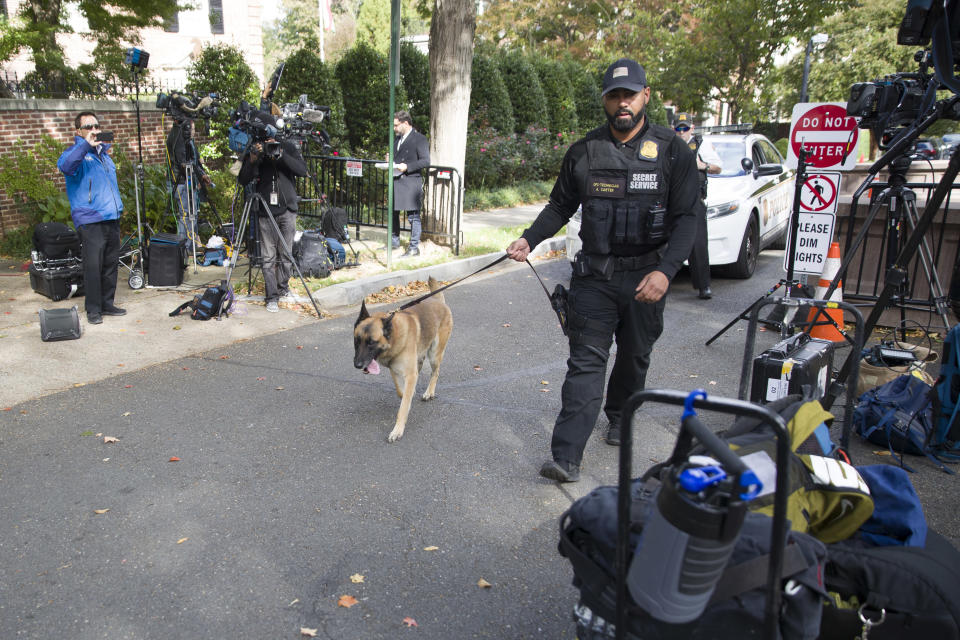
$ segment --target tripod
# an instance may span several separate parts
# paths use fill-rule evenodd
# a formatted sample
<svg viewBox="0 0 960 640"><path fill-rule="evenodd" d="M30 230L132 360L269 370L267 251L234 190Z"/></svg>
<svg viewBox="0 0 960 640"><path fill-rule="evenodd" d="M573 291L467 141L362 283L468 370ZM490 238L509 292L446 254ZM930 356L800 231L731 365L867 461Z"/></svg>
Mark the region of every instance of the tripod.
<svg viewBox="0 0 960 640"><path fill-rule="evenodd" d="M916 203L916 195L906 184L906 174L912 162L910 155L905 152L891 161L890 166L889 187L881 192L872 205L878 209L886 205L888 209L887 252L885 265L889 269L895 265L901 242L906 236L903 224L907 223L911 231L916 229L920 216ZM946 316L947 307L946 298L936 270L931 249L926 238L921 237L917 250L917 255L928 283L936 311L945 327L949 328L950 324ZM897 285L891 297L891 305L900 308L900 326L905 332L907 301L907 295L910 289L909 278L905 275L904 280ZM873 220L875 213L867 218Z"/></svg>
<svg viewBox="0 0 960 640"><path fill-rule="evenodd" d="M293 267L301 283L317 314L317 318L322 318L321 312L307 285L299 267L293 257L291 247L289 247L269 206L262 196L254 189L246 200L239 225L235 232L234 238L242 238L250 219L250 215L254 204L263 209L271 223L276 234L283 253L283 257L287 259ZM235 249L227 262L226 271L226 279L228 283L236 266L239 251ZM252 274L253 262L251 258L250 267ZM250 247L248 247L248 255L250 252Z"/></svg>
<svg viewBox="0 0 960 640"><path fill-rule="evenodd" d="M190 241L193 260L194 274L198 271L197 258L197 245L199 241L198 226L198 213L197 190L192 163L183 166L185 174L185 185L174 185L178 200L179 214L183 218L177 221L183 225L187 237Z"/></svg>
<svg viewBox="0 0 960 640"><path fill-rule="evenodd" d="M798 233L801 190L807 175L806 168L807 164L806 159L809 154L802 146L798 153L798 165L795 180L795 189L792 210L789 223L790 242L787 248L787 275L748 306L732 320L704 343L707 347L711 344L740 320L749 320L751 310L758 306L763 301L785 285L787 287L784 293L784 298L790 298L793 289L801 284L794 276L796 246ZM782 336L786 337L788 329L791 325L794 316L799 308L794 306L787 306L784 319L778 323Z"/></svg>

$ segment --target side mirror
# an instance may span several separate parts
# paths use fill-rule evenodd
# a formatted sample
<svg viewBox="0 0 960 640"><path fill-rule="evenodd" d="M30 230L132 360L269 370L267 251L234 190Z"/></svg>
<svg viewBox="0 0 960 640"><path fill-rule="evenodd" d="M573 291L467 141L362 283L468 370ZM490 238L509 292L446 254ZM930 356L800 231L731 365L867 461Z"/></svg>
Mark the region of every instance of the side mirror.
<svg viewBox="0 0 960 640"><path fill-rule="evenodd" d="M749 157L744 157L741 161L741 166L746 173L750 173L753 171L754 165L753 161Z"/></svg>
<svg viewBox="0 0 960 640"><path fill-rule="evenodd" d="M765 176L778 175L783 172L783 167L779 164L761 164L754 172L754 177Z"/></svg>

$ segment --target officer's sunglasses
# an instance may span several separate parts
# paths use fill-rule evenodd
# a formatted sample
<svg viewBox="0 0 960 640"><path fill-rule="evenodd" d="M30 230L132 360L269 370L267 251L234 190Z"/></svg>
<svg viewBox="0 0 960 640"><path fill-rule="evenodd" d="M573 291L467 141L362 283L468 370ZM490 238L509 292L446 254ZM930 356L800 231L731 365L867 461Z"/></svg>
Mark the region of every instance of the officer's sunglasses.
<svg viewBox="0 0 960 640"><path fill-rule="evenodd" d="M689 130L691 128L688 126L677 126L679 127L675 127L675 131L678 132L684 132Z"/></svg>
<svg viewBox="0 0 960 640"><path fill-rule="evenodd" d="M82 130L86 130L101 129L101 125L99 124L88 124L78 127Z"/></svg>

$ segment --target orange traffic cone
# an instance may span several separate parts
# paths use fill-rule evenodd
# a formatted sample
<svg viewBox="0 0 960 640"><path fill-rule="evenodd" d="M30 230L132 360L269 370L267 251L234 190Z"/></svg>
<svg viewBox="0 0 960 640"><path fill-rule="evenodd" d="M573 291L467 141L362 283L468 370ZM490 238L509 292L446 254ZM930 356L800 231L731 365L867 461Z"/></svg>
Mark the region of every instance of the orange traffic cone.
<svg viewBox="0 0 960 640"><path fill-rule="evenodd" d="M816 289L815 296L816 300L823 300L827 290L838 272L841 264L841 259L839 243L833 241L829 248L825 265ZM837 342L846 340L842 334L827 319L823 314L819 314L815 324L810 327L809 333L810 337ZM828 305L824 310L825 314L831 318L839 327L844 328L843 311L834 305ZM830 298L830 302L842 302L842 279ZM807 322L812 322L817 313L817 309L811 309Z"/></svg>

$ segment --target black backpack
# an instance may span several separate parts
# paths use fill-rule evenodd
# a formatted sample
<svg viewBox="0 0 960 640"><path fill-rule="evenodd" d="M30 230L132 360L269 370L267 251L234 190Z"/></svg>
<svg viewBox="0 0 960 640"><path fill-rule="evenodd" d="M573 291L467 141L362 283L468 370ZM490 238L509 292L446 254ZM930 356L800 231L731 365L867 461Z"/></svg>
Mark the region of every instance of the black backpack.
<svg viewBox="0 0 960 640"><path fill-rule="evenodd" d="M232 290L228 282L224 279L219 286L207 288L204 293L195 295L193 299L181 305L168 314L173 317L178 315L187 308L191 309L190 317L195 320L209 320L213 318L218 318L222 315L228 315L234 298Z"/></svg>
<svg viewBox="0 0 960 640"><path fill-rule="evenodd" d="M59 259L69 257L81 257L81 244L78 232L61 222L41 222L35 226L32 238L34 249L47 259Z"/></svg>
<svg viewBox="0 0 960 640"><path fill-rule="evenodd" d="M304 231L300 239L294 256L301 273L304 277L325 278L330 275L334 267L324 235L316 231Z"/></svg>
<svg viewBox="0 0 960 640"><path fill-rule="evenodd" d="M346 210L340 207L332 207L323 214L321 220L321 231L324 236L337 240L342 244L350 241L347 233L348 215Z"/></svg>

